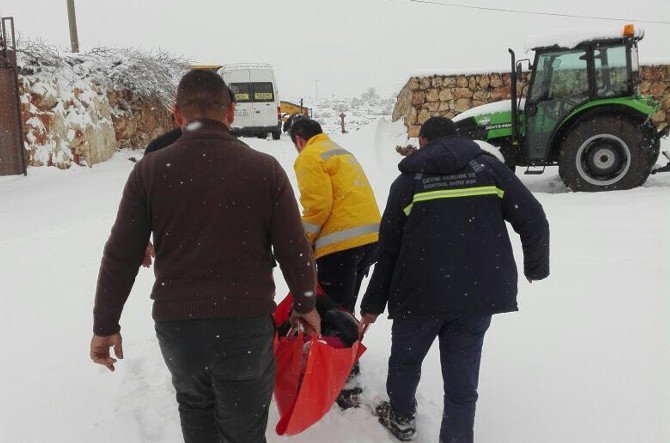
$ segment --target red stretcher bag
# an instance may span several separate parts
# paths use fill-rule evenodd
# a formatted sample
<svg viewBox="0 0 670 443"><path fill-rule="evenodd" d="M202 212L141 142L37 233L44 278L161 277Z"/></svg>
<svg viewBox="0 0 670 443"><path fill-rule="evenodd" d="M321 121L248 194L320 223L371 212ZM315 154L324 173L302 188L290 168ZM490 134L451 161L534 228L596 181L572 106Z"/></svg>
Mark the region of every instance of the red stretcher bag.
<svg viewBox="0 0 670 443"><path fill-rule="evenodd" d="M281 337L277 340L275 352L277 363L277 371L275 381L274 397L280 414L280 419L276 427L276 434L281 435L296 435L317 422L329 411L343 387L354 364L366 349L358 339L352 347L336 349L315 337L308 339L301 333L290 337ZM282 305L290 298L290 294L279 306L274 319L289 318ZM309 348L305 364L303 367L304 349L309 342Z"/></svg>

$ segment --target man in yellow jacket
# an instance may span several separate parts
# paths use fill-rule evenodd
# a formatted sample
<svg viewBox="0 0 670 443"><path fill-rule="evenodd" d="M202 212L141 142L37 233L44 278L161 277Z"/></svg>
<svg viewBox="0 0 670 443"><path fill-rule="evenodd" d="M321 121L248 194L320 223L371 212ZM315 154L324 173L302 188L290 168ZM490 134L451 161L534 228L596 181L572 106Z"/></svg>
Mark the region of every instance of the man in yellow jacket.
<svg viewBox="0 0 670 443"><path fill-rule="evenodd" d="M332 141L323 131L319 123L312 119L302 118L294 120L289 131L292 140L299 154L294 164L303 209L302 220L306 234L313 247L316 260L318 281L331 299L353 313L363 277L367 275L371 266L376 260L376 248L381 217L371 186L361 166L353 155Z"/></svg>

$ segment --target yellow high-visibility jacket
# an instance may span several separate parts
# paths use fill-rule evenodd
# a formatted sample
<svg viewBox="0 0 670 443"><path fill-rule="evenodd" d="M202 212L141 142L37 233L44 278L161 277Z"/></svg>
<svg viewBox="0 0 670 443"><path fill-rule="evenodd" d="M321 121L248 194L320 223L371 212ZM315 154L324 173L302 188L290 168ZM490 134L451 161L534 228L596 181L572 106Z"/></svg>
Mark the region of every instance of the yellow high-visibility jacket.
<svg viewBox="0 0 670 443"><path fill-rule="evenodd" d="M361 166L353 155L335 143L325 134L318 134L310 139L295 161L294 166L300 192L300 201L303 208L302 221L308 238L314 248L315 258L378 241L378 234L381 217L371 186Z"/></svg>

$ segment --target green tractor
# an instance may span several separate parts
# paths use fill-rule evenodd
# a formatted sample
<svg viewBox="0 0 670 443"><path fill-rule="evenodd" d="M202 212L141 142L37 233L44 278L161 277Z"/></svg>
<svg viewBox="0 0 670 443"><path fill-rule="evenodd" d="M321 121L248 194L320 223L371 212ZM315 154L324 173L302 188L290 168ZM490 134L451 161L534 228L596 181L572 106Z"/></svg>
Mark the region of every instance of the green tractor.
<svg viewBox="0 0 670 443"><path fill-rule="evenodd" d="M623 35L582 41L574 45L554 45L534 47L535 59L529 69L529 82L523 82L524 75L522 67L525 60L516 61L514 51L509 50L512 62L511 77L511 100L493 103L471 109L453 118L460 133L498 146L509 167L524 166L527 174L541 174L547 166L558 166L560 175L566 186L574 191L596 191L628 189L642 185L651 173L670 170L670 164L652 172L660 151L660 139L668 134L669 127L659 132L651 119L659 105L652 98L639 96L639 68L637 44L643 35L637 34L631 25L626 25ZM517 97L517 81L522 83L520 96Z"/></svg>

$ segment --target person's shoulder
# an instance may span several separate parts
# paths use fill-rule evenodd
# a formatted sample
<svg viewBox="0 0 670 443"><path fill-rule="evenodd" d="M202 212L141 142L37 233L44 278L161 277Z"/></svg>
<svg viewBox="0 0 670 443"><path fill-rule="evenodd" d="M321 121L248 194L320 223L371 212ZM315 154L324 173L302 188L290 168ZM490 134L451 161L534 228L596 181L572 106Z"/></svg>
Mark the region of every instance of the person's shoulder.
<svg viewBox="0 0 670 443"><path fill-rule="evenodd" d="M324 162L321 154L323 150L319 146L315 145L311 145L304 148L297 156L294 162L294 167L307 166L315 166Z"/></svg>
<svg viewBox="0 0 670 443"><path fill-rule="evenodd" d="M415 180L419 174L411 173L406 173L402 172L404 173L399 174L396 178L392 183L390 188L392 192L396 191L400 191L407 188L412 186Z"/></svg>
<svg viewBox="0 0 670 443"><path fill-rule="evenodd" d="M236 154L239 155L241 160L250 167L255 169L258 172L270 172L278 169L283 170L278 160L273 155L258 151L240 140L233 137L233 139L230 143L237 150Z"/></svg>
<svg viewBox="0 0 670 443"><path fill-rule="evenodd" d="M145 154L153 153L173 144L175 142L181 137L183 133L181 128L177 127L157 137L149 143L145 150Z"/></svg>

